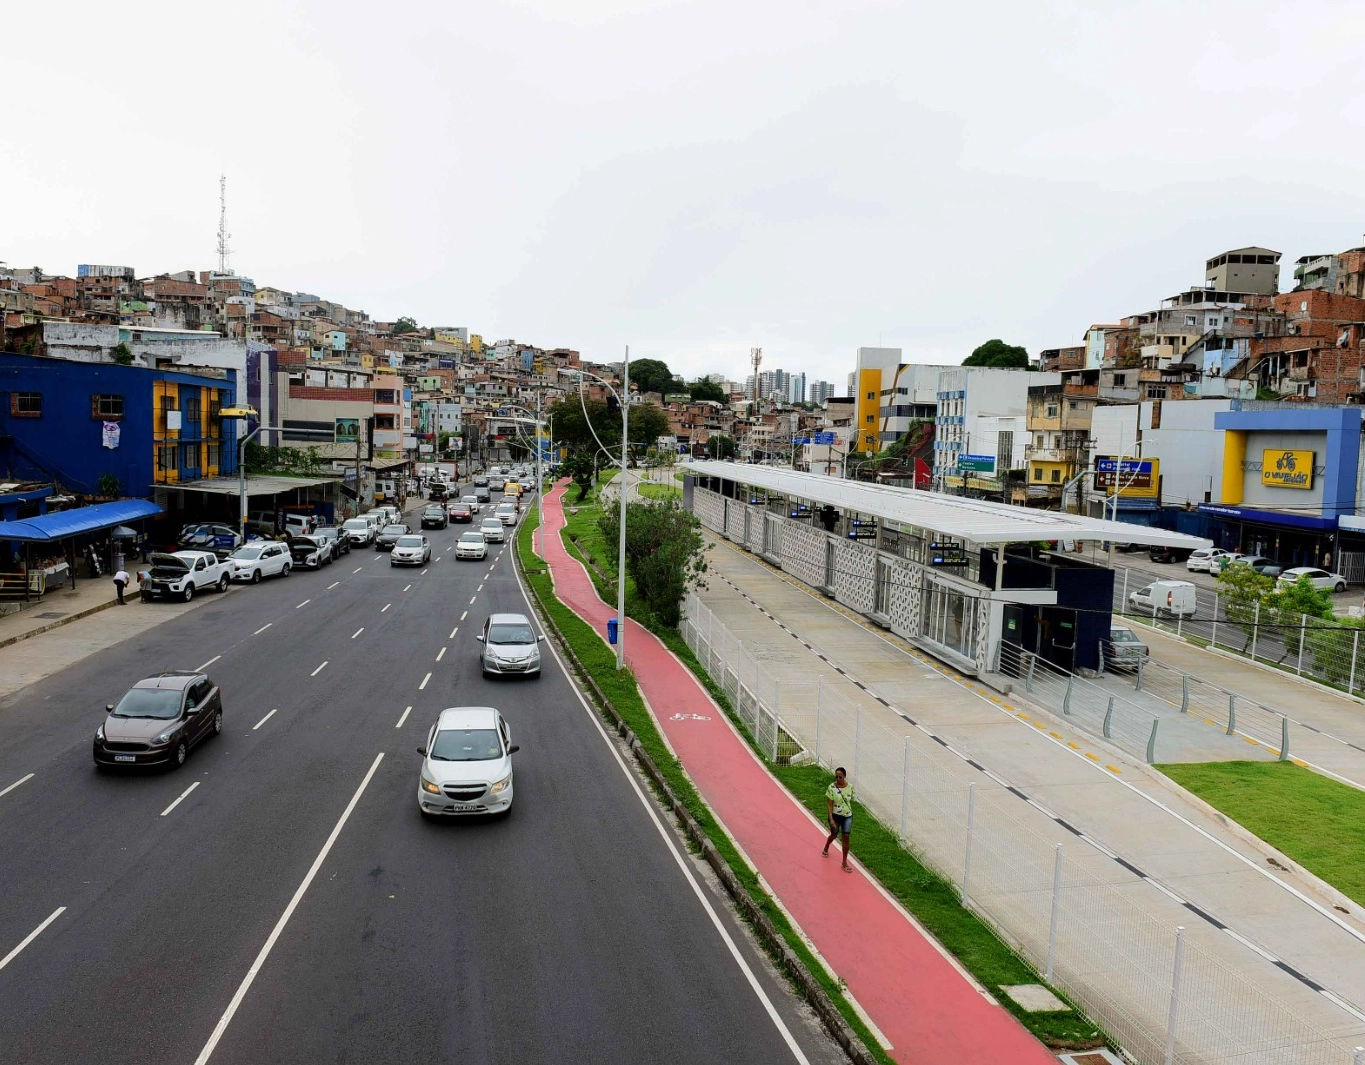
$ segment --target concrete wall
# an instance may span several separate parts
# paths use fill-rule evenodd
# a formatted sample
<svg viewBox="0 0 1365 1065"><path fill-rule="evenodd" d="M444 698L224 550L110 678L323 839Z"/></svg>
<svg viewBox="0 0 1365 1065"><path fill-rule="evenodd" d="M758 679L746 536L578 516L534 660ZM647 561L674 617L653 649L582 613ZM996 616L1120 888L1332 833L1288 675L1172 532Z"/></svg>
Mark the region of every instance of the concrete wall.
<svg viewBox="0 0 1365 1065"><path fill-rule="evenodd" d="M1220 504L1225 434L1214 426L1215 415L1230 408L1229 400L1190 400L1162 403L1160 407L1160 428L1152 428L1156 406L1152 400L1141 404L1139 418L1143 439L1142 457L1161 459L1161 506L1180 507L1202 503L1209 492L1211 501Z"/></svg>

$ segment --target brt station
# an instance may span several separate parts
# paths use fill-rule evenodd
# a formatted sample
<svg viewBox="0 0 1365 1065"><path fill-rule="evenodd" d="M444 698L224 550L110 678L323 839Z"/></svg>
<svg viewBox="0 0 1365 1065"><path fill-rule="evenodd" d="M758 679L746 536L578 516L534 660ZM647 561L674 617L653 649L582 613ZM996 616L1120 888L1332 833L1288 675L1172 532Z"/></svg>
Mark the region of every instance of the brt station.
<svg viewBox="0 0 1365 1065"><path fill-rule="evenodd" d="M920 490L845 480L781 468L716 461L693 461L683 466L683 503L706 528L747 549L799 580L962 671L975 675L997 671L1002 643L1012 644L1068 672L1099 669L1101 641L1109 640L1114 598L1114 570L1078 555L1085 544L1138 544L1193 549L1212 545L1207 539L1135 524L1039 510Z"/></svg>

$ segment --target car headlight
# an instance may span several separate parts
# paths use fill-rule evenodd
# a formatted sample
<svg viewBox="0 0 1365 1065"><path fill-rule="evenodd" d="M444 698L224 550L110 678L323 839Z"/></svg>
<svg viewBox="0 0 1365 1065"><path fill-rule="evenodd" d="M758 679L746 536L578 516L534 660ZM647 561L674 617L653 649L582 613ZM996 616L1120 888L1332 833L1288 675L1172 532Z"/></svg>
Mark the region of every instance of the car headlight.
<svg viewBox="0 0 1365 1065"><path fill-rule="evenodd" d="M105 738L103 723L101 723L98 727L94 738L99 742L104 742Z"/></svg>
<svg viewBox="0 0 1365 1065"><path fill-rule="evenodd" d="M429 780L423 773L420 778L421 787L425 791L432 794L438 795L442 794L440 786L433 781Z"/></svg>
<svg viewBox="0 0 1365 1065"><path fill-rule="evenodd" d="M512 778L511 773L508 776L492 784L490 788L490 793L495 795L500 793L510 786Z"/></svg>
<svg viewBox="0 0 1365 1065"><path fill-rule="evenodd" d="M178 730L179 726L177 725L161 732L151 741L153 745L159 745L168 743Z"/></svg>

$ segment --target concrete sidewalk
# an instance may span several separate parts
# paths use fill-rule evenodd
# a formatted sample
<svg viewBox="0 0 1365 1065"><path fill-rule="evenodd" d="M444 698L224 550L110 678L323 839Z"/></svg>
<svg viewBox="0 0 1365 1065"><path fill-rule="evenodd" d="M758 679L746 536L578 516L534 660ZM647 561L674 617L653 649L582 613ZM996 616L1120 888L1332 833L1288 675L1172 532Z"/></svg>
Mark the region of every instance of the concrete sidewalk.
<svg viewBox="0 0 1365 1065"><path fill-rule="evenodd" d="M1265 861L1271 852L1227 828L1216 816L1161 776L1021 701L998 697L723 540L708 536L717 545L708 554L708 587L699 596L748 651L781 675L784 714L789 700L814 702L820 690L858 707L864 718L912 742L911 760L975 776L982 786L995 787L985 770L1017 790L1012 815L1047 845L1062 843L1101 882L1117 885L1151 917L1154 930L1186 926L1188 935L1272 1002L1283 1004L1321 1031L1365 1033L1365 948L1365 924L1357 913L1341 914L1331 907L1340 900L1307 875L1273 870ZM892 708L902 708L961 755L931 741ZM1348 1013L1315 989L1315 981L1358 1008ZM1257 950L1284 961L1300 978L1292 978ZM1091 845L1078 844L1077 829Z"/></svg>

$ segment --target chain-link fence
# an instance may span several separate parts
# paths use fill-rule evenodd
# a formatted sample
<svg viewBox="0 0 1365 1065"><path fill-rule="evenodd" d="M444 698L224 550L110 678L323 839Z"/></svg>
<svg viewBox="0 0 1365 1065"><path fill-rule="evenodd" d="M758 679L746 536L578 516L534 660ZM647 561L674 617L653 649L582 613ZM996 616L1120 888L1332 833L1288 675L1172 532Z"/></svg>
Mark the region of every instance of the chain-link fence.
<svg viewBox="0 0 1365 1065"><path fill-rule="evenodd" d="M821 678L813 685L782 679L757 659L695 595L688 596L681 628L686 641L712 678L727 692L764 755L785 762L804 750L824 767L846 766L862 803L928 866L957 887L966 904L1050 983L1073 999L1140 1065L1344 1065L1356 1062L1352 1045L1284 1004L1291 979L1257 953L1208 925L1178 926L1190 911L1156 912L1171 902L1126 865L1082 842L1042 812L967 765L917 727L892 719L889 711L842 694ZM1151 720L1129 710L1110 716L1110 737L1146 752ZM1095 717L1098 696L1072 684L1071 710ZM1057 685L1051 671L1034 667L1034 683Z"/></svg>

